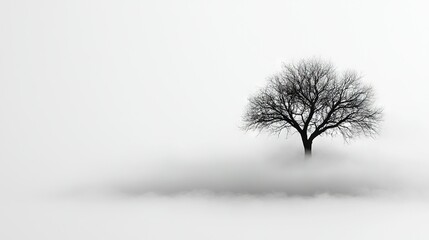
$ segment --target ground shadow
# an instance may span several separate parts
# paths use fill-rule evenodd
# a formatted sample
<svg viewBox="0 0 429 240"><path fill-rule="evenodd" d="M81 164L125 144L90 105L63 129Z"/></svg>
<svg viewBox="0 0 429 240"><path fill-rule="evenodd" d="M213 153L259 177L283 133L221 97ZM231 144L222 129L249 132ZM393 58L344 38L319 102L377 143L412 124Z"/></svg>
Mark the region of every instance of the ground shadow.
<svg viewBox="0 0 429 240"><path fill-rule="evenodd" d="M238 196L242 195L251 196L288 196L311 197L323 195L342 196L359 196L370 195L391 190L397 181L392 171L386 171L386 167L357 159L332 159L320 157L305 161L302 159L281 161L253 160L248 160L200 161L199 163L175 164L147 168L133 178L129 175L116 182L111 183L107 188L110 193L125 196L135 197L151 195L168 196L195 195L224 196Z"/></svg>

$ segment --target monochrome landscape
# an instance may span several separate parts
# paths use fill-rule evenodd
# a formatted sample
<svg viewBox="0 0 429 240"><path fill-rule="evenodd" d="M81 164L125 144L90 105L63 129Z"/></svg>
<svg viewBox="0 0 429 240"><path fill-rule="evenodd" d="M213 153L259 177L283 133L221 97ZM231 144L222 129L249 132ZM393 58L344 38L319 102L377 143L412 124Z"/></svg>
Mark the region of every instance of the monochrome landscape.
<svg viewBox="0 0 429 240"><path fill-rule="evenodd" d="M427 239L429 235L429 160L427 155L428 103L429 18L425 1L341 1L337 0L317 1L230 1L162 0L158 1L110 0L42 1L3 0L0 6L0 239L247 239ZM376 134L345 140L340 135L320 136L313 141L311 158L305 158L301 135L243 130L243 119L250 97L266 86L268 79L281 70L284 64L298 62L302 59L321 59L332 63L338 71L356 70L363 83L373 88L375 106L382 108L382 120Z"/></svg>

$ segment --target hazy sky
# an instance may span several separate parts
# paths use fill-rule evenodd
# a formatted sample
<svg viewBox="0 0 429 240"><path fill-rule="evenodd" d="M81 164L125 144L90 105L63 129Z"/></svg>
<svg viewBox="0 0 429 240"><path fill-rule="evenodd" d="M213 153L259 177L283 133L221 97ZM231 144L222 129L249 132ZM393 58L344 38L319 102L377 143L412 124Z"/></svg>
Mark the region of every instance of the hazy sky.
<svg viewBox="0 0 429 240"><path fill-rule="evenodd" d="M75 179L82 174L91 175L92 170L124 164L128 161L147 161L149 156L186 154L190 152L210 152L235 148L253 141L284 141L261 136L255 140L255 135L240 132L241 118L248 96L265 84L266 78L280 69L281 63L308 57L320 57L331 61L340 69L355 69L364 76L364 80L374 86L379 105L385 108L385 121L379 138L375 140L359 140L346 147L354 154L361 151L360 146L389 155L416 157L425 152L427 135L428 99L429 17L425 1L266 1L171 1L99 1L95 0L51 1L2 0L0 6L0 170L3 179L0 184L5 185L6 180L21 182L53 181L68 174ZM344 147L342 141L319 140L314 146L315 152L335 143L337 149ZM291 149L302 151L299 139L291 137Z"/></svg>

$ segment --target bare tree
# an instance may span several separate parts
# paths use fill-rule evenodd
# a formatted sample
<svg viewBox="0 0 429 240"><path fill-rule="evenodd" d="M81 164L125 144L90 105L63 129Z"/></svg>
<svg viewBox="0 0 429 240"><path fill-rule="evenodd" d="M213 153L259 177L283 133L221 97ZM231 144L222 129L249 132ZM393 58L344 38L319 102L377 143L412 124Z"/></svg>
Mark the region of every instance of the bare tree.
<svg viewBox="0 0 429 240"><path fill-rule="evenodd" d="M301 137L306 157L311 155L313 139L322 135L334 135L341 134L345 140L361 135L370 136L376 134L382 115L382 109L374 107L374 93L371 87L362 84L360 75L353 71L348 71L339 74L331 64L317 59L301 60L295 64L284 65L282 71L268 79L268 84L255 95L249 98L249 104L244 116L245 130L266 130L279 134L283 131L290 132L298 132Z"/></svg>

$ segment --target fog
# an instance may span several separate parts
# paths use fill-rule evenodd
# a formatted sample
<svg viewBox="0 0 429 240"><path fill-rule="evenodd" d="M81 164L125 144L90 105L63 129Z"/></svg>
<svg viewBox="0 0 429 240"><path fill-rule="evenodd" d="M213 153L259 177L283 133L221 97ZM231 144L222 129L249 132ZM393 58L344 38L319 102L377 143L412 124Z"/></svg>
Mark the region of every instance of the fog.
<svg viewBox="0 0 429 240"><path fill-rule="evenodd" d="M5 0L0 2L0 186L1 224L0 239L132 239L211 239L258 239L262 238L327 239L337 238L358 239L423 239L429 235L423 224L428 217L429 169L426 153L427 120L429 116L427 90L429 46L429 21L423 1L270 1L173 1L169 0L153 1L50 1ZM309 57L319 57L330 61L340 70L354 69L363 75L363 80L374 87L378 105L385 109L381 132L376 138L359 138L346 143L340 138L317 138L313 146L314 158L304 160L299 136L271 135L264 133L243 132L241 118L249 96L265 84L267 77L280 70L281 64Z"/></svg>

